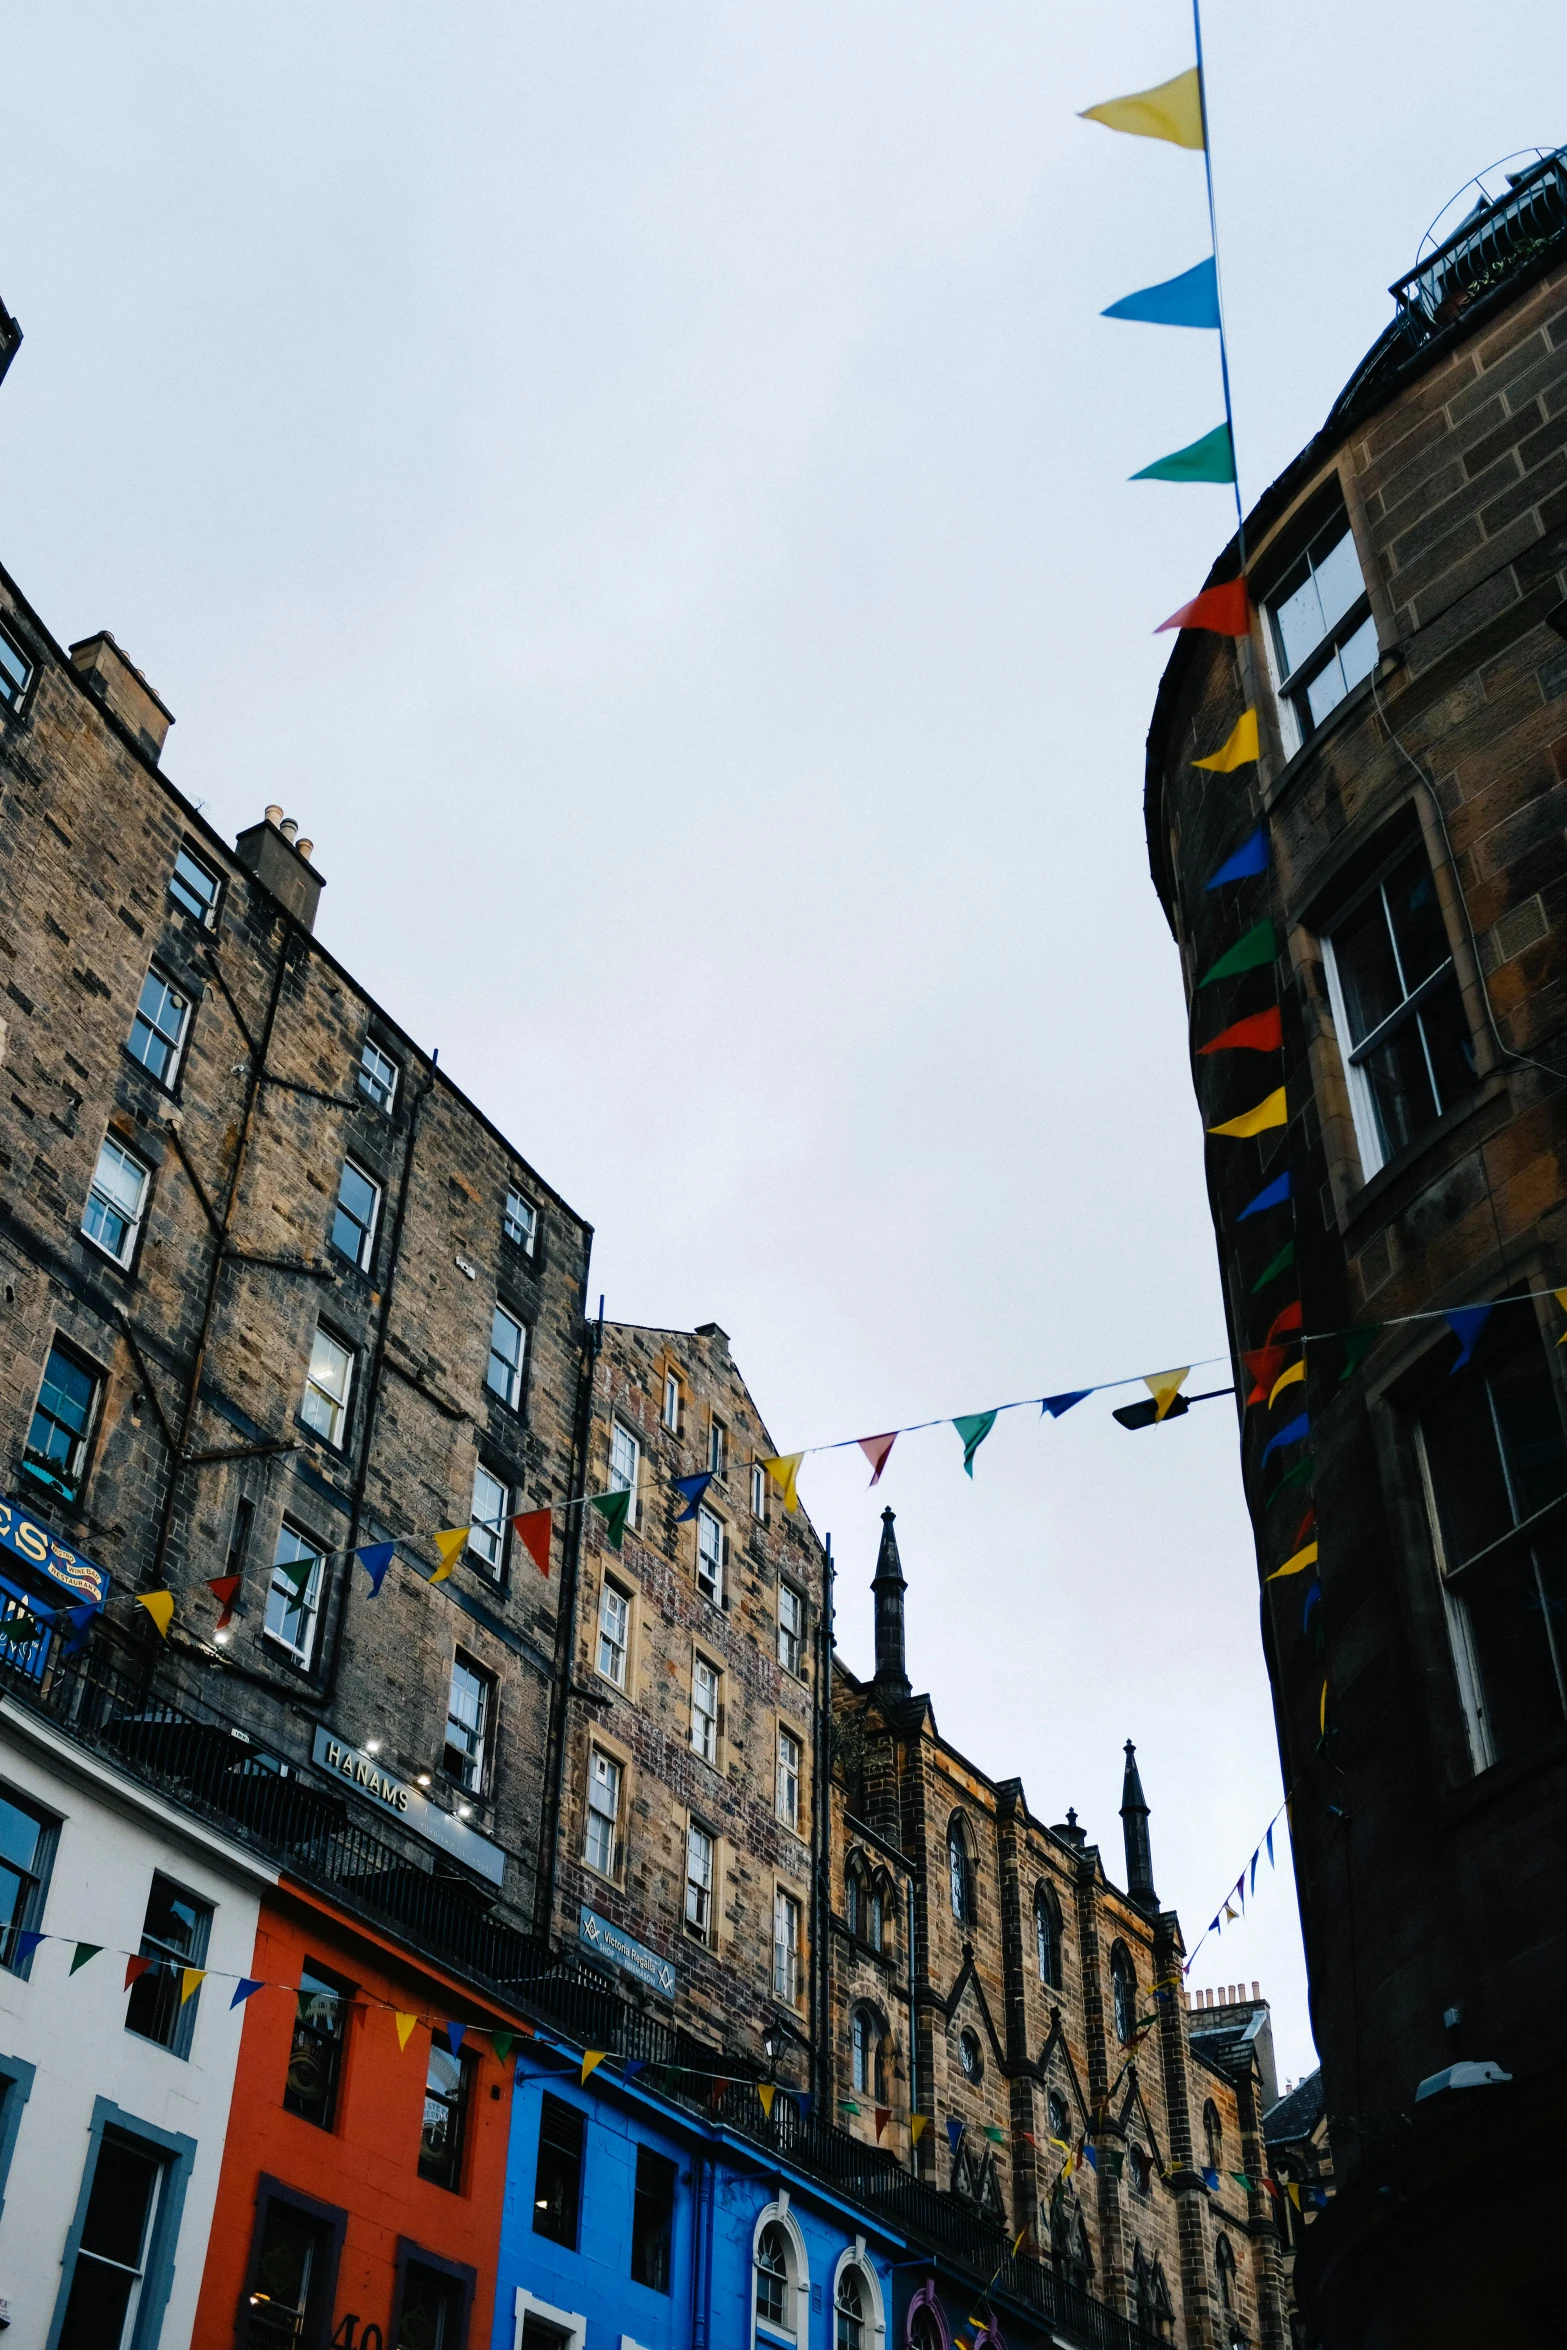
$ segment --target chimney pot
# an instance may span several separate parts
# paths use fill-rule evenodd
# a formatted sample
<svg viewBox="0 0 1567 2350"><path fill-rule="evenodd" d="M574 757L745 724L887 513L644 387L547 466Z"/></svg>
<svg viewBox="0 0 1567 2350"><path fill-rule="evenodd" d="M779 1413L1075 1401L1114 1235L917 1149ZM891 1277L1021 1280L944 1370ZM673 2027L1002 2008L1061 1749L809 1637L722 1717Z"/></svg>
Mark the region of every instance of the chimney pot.
<svg viewBox="0 0 1567 2350"><path fill-rule="evenodd" d="M308 861L313 851L315 845L312 839L300 838L294 844L299 855Z"/></svg>
<svg viewBox="0 0 1567 2350"><path fill-rule="evenodd" d="M281 827L284 816L284 810L281 804L274 803L267 806L264 811L264 817L266 822L276 827Z"/></svg>
<svg viewBox="0 0 1567 2350"><path fill-rule="evenodd" d="M278 828L291 846L295 843L298 831L297 820L286 818L280 823Z"/></svg>

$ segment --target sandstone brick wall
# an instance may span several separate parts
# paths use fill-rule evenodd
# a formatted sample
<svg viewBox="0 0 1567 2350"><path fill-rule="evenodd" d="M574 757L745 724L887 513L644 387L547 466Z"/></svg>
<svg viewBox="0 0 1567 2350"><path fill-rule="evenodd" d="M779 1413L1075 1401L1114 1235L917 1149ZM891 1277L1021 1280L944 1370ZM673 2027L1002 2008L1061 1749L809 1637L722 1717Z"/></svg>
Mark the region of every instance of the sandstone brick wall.
<svg viewBox="0 0 1567 2350"><path fill-rule="evenodd" d="M5 1032L0 1082L0 1237L7 1345L0 1352L0 1430L7 1488L111 1570L118 1594L165 1585L178 1597L166 1666L297 1766L306 1763L316 1722L356 1743L379 1738L382 1765L408 1779L429 1772L435 1799L457 1806L509 1853L502 1905L523 1923L532 1918L557 1591L512 1547L497 1578L471 1555L435 1589L433 1530L468 1522L479 1457L513 1489L512 1508L565 1500L570 1484L589 1229L397 1025L270 896L93 699L9 581L0 579L0 607L40 672L21 712L0 714L0 946ZM374 1601L362 1570L329 1560L312 1658L303 1670L263 1634L272 1562L283 1517L328 1549L398 1537L401 1550ZM22 1457L46 1353L58 1333L104 1381L76 1507L37 1487ZM101 1141L110 1130L151 1170L150 1204L133 1261L122 1270L79 1229ZM483 1787L450 1788L441 1771L450 1670L458 1650L493 1679L494 1734ZM178 1079L166 1090L125 1050L141 987L154 959L193 1002ZM318 1319L356 1353L343 1443L329 1446L299 1416ZM349 1155L382 1187L374 1254L362 1272L329 1247L337 1185ZM506 1409L483 1384L496 1299L528 1328L527 1372L519 1410ZM222 876L221 912L210 932L170 898L168 877L183 842ZM399 1065L392 1115L366 1100L355 1080L367 1038ZM530 1259L502 1237L509 1184L536 1205L539 1241ZM243 1571L231 1637L218 1646L208 1578ZM113 1635L140 1647L157 1638L143 1612L112 1607ZM233 1555L242 1501L252 1513L242 1556ZM385 1813L366 1806L365 1825L396 1839Z"/></svg>
<svg viewBox="0 0 1567 2350"><path fill-rule="evenodd" d="M585 1512L560 1838L558 1932L574 1940L584 1903L675 1963L679 1985L672 2018L699 2035L761 2057L761 2032L780 2007L773 1988L773 1902L780 1886L800 1904L800 1978L790 2017L803 2045L779 2066L779 2077L806 2086L813 1937L811 1854L818 1632L823 1599L823 1552L802 1508L787 1514L778 1485L766 1479L760 1518L754 1513L751 1465L775 1450L719 1328L679 1331L607 1325L595 1368L587 1491L610 1486L612 1431L619 1423L641 1450L635 1510L618 1554L598 1513ZM672 1479L706 1469L714 1413L726 1431L726 1465L704 1496L728 1541L721 1606L697 1586L697 1522L676 1523L685 1502ZM585 1860L587 1773L594 1744L622 1764L621 1839L615 1875L608 1880ZM686 1834L692 1819L716 1840L713 1930L701 1938L685 1924ZM598 1670L600 1612L606 1578L632 1603L624 1687ZM692 1679L699 1656L719 1672L722 1715L715 1759L708 1763L692 1747ZM798 1833L778 1817L776 1769L779 1726L798 1740L801 1762ZM804 1646L797 1674L779 1662L780 1587L800 1595ZM676 1427L664 1424L665 1382L672 1373L680 1391Z"/></svg>

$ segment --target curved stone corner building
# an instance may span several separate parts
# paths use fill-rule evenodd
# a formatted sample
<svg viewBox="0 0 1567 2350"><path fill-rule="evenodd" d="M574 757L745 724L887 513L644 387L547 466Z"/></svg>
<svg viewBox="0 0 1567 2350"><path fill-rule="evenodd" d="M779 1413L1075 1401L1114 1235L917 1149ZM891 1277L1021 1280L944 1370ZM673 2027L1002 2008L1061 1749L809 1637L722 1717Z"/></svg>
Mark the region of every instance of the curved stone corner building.
<svg viewBox="0 0 1567 2350"><path fill-rule="evenodd" d="M1306 2232L1297 2277L1308 2333L1331 2344L1538 2343L1559 2308L1567 1939L1567 1318L1558 1297L1567 1269L1567 149L1534 163L1393 289L1398 311L1310 443L1257 503L1244 528L1250 632L1182 631L1160 688L1148 742L1146 817L1152 874L1181 951L1209 1188L1238 1382L1243 1470L1262 1578L1261 1618L1293 1830L1314 2011L1340 2194ZM1258 718L1257 759L1205 771L1250 708ZM1242 568L1232 543L1209 584Z"/></svg>

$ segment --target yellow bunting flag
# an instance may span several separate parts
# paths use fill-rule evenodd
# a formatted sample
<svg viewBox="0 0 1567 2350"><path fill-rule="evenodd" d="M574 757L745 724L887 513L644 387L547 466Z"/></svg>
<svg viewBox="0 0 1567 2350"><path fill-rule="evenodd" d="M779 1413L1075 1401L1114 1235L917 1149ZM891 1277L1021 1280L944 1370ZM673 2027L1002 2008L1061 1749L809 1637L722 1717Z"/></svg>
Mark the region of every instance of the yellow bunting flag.
<svg viewBox="0 0 1567 2350"><path fill-rule="evenodd" d="M804 1453L763 1459L761 1465L782 1491L785 1510L792 1513L797 1505L797 1477Z"/></svg>
<svg viewBox="0 0 1567 2350"><path fill-rule="evenodd" d="M441 1582L451 1574L468 1541L470 1527L466 1526L435 1532L434 1541L440 1555L441 1563L429 1580L433 1583Z"/></svg>
<svg viewBox="0 0 1567 2350"><path fill-rule="evenodd" d="M1259 756L1258 718L1255 708L1247 708L1219 751L1207 757L1192 761L1193 767L1227 775L1245 764L1256 761Z"/></svg>
<svg viewBox="0 0 1567 2350"><path fill-rule="evenodd" d="M925 2129L928 2125L928 2117L922 2114L915 2114L910 2117L910 2130L912 2143L917 2146Z"/></svg>
<svg viewBox="0 0 1567 2350"><path fill-rule="evenodd" d="M1287 2183L1288 2197L1298 2211L1301 2207L1300 2187L1297 2182L1291 2181Z"/></svg>
<svg viewBox="0 0 1567 2350"><path fill-rule="evenodd" d="M1119 132L1165 140L1190 150L1202 151L1204 147L1202 94L1199 69L1194 66L1161 85L1082 110L1079 118L1094 121Z"/></svg>
<svg viewBox="0 0 1567 2350"><path fill-rule="evenodd" d="M604 2060L606 2052L588 2050L583 2056L580 2079L582 2085Z"/></svg>
<svg viewBox="0 0 1567 2350"><path fill-rule="evenodd" d="M1012 2255L1015 2257L1028 2236L1029 2230L1026 2226L1020 2231L1012 2245Z"/></svg>
<svg viewBox="0 0 1567 2350"><path fill-rule="evenodd" d="M1567 1290L1558 1290L1552 1292L1558 1302L1567 1312ZM1558 1346L1567 1345L1567 1334L1557 1341Z"/></svg>
<svg viewBox="0 0 1567 2350"><path fill-rule="evenodd" d="M186 2004L204 1979L206 1970L194 1967L187 1967L181 1970L181 1983L180 2006Z"/></svg>
<svg viewBox="0 0 1567 2350"><path fill-rule="evenodd" d="M1322 1687L1319 1711L1319 1735L1325 1736L1325 1721L1328 1686L1325 1679Z"/></svg>
<svg viewBox="0 0 1567 2350"><path fill-rule="evenodd" d="M1224 1920L1231 1923L1240 1922L1240 1913L1236 1912L1227 1900L1223 1909Z"/></svg>
<svg viewBox="0 0 1567 2350"><path fill-rule="evenodd" d="M1251 1138L1271 1128L1282 1127L1287 1124L1286 1087L1280 1086L1251 1110L1206 1130L1217 1137Z"/></svg>
<svg viewBox="0 0 1567 2350"><path fill-rule="evenodd" d="M139 1603L144 1607L158 1628L160 1635L166 1639L175 1608L174 1595L169 1591L162 1590L137 1595Z"/></svg>
<svg viewBox="0 0 1567 2350"><path fill-rule="evenodd" d="M758 2085L758 2095L765 2118L770 2119L776 2094L776 2086L770 2083Z"/></svg>
<svg viewBox="0 0 1567 2350"><path fill-rule="evenodd" d="M1183 1384L1189 1376L1189 1366L1145 1376L1143 1382L1156 1402L1156 1422L1161 1421L1168 1413Z"/></svg>
<svg viewBox="0 0 1567 2350"><path fill-rule="evenodd" d="M400 2051L405 2052L418 2019L416 2015L394 2010L394 2021L399 2043Z"/></svg>
<svg viewBox="0 0 1567 2350"><path fill-rule="evenodd" d="M1318 1557L1318 1543L1313 1541L1295 1553L1264 1579L1269 1581L1296 1574L1317 1563Z"/></svg>
<svg viewBox="0 0 1567 2350"><path fill-rule="evenodd" d="M1269 1410L1280 1393L1292 1384L1304 1382L1306 1373L1305 1359L1302 1357L1282 1373L1273 1385L1268 1398Z"/></svg>

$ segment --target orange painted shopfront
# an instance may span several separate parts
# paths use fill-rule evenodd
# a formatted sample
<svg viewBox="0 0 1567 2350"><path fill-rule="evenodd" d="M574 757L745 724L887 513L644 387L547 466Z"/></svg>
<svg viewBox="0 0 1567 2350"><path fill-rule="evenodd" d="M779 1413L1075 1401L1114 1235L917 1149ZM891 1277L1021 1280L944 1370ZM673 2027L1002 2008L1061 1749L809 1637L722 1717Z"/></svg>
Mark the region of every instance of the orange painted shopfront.
<svg viewBox="0 0 1567 2350"><path fill-rule="evenodd" d="M489 2033L517 2029L505 2014L312 1895L283 1884L263 1901L252 1974L266 1986L249 1997L192 2350L473 2350L489 2350L512 2093L512 2065L497 2058ZM415 2019L401 2047L398 2017Z"/></svg>

